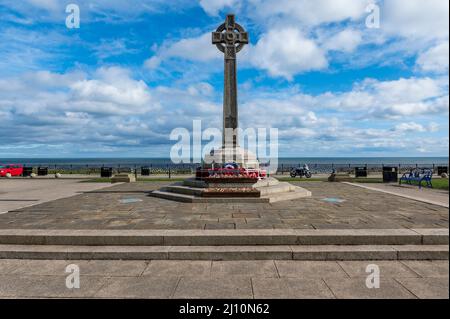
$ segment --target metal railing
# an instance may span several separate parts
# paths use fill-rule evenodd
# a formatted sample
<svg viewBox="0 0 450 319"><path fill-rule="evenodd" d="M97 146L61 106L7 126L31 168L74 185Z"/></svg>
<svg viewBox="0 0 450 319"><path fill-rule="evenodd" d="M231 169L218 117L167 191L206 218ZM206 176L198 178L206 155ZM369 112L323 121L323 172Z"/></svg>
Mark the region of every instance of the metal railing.
<svg viewBox="0 0 450 319"><path fill-rule="evenodd" d="M145 165L141 164L76 164L32 163L23 163L24 167L33 167L33 171L37 171L38 167L44 167L48 168L48 173L53 174L57 173L64 174L74 174L98 176L100 175L102 167L111 167L114 173L127 172L131 173L142 174L143 169L151 175L166 175L170 176L177 175L188 175L195 174L196 170L200 165L198 164L157 164L149 163ZM448 163L422 164L387 163L385 164L346 164L322 163L318 164L312 163L306 163L310 169L313 174L328 174L332 172L354 172L356 167L366 167L368 174L373 174L382 173L384 167L397 167L400 173L404 173L416 168L427 169L431 169L436 174L438 167L448 167ZM300 163L296 165L292 164L279 164L276 174L282 175L287 174L294 168L300 167L305 163Z"/></svg>

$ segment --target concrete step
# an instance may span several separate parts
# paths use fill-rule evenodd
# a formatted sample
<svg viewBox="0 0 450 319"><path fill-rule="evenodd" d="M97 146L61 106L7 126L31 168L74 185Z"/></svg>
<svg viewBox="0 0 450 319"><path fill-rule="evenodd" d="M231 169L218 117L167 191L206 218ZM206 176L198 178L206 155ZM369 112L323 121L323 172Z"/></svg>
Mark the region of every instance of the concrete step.
<svg viewBox="0 0 450 319"><path fill-rule="evenodd" d="M261 197L267 199L268 199L270 203L274 203L276 202L290 200L294 200L300 198L304 198L309 197L311 196L311 192L305 189L300 187L294 186L294 189L288 192L281 193L269 194Z"/></svg>
<svg viewBox="0 0 450 319"><path fill-rule="evenodd" d="M195 202L195 196L191 195L173 193L168 191L161 190L157 190L150 193L149 192L149 196L151 196L159 198L172 200L180 202L192 203Z"/></svg>
<svg viewBox="0 0 450 319"><path fill-rule="evenodd" d="M187 195L196 196L201 196L201 195L204 190L204 188L199 188L186 186L180 185L171 185L166 187L162 190L169 192Z"/></svg>
<svg viewBox="0 0 450 319"><path fill-rule="evenodd" d="M287 193L296 190L296 186L286 182L281 182L276 185L260 187L256 188L261 191L261 196L271 195L272 194Z"/></svg>
<svg viewBox="0 0 450 319"><path fill-rule="evenodd" d="M170 191L162 190L158 190L150 193L149 192L149 196L152 196L160 198L167 199L180 202L195 203L212 203L210 202L219 203L270 203L270 198L248 198L242 197L244 198L236 197L220 198L210 197L206 198L198 196L185 194L175 193Z"/></svg>
<svg viewBox="0 0 450 319"><path fill-rule="evenodd" d="M449 229L443 229L254 229L220 230L61 230L1 229L0 234L0 244L7 245L63 245L86 246L229 246L247 246L252 245L259 246L282 245L307 245L311 246L318 245L449 245Z"/></svg>
<svg viewBox="0 0 450 319"><path fill-rule="evenodd" d="M117 260L241 260L448 260L449 245L433 245L391 246L387 245L381 246L268 246L63 246L41 245L0 245L0 259L26 259L67 260L89 260L94 259Z"/></svg>

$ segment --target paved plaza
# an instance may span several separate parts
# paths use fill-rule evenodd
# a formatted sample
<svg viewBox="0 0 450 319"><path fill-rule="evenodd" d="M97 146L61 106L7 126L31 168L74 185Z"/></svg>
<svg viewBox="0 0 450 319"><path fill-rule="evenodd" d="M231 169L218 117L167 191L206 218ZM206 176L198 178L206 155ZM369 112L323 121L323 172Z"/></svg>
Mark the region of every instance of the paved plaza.
<svg viewBox="0 0 450 319"><path fill-rule="evenodd" d="M374 258L383 260L368 260L354 256L374 256L370 247L306 246L299 245L291 249L348 249L347 253L335 252L336 260L291 260L276 257L263 258L255 253L258 258L236 258L239 247L172 247L197 258L179 258L183 260L162 260L165 258L151 258L140 260L103 260L77 257L72 260L45 260L26 259L0 259L0 298L177 298L293 298L402 298L449 298L449 260L405 260L415 258ZM338 232L359 230L369 234L371 230L386 234L389 229L399 236L405 232L416 234L414 238L405 236L404 240L416 242L417 232L442 234L443 230L448 229L448 208L348 184L321 182L296 182L296 184L311 191L313 197L274 203L199 204L179 203L149 196L149 192L170 184L166 182L143 182L113 185L69 182L69 190L63 190L63 185L53 179L49 197L40 197L37 188L35 195L45 201L36 205L13 209L0 215L0 230L3 230L2 240L9 238L20 243L26 237L16 237L20 234L44 231L49 242L50 229L56 231L62 240L69 240L69 231L98 231L98 238L87 234L78 240L87 242L107 240L99 235L107 231L189 231L196 230L229 232L233 230L256 232L277 229L285 232L314 230ZM80 289L66 288L66 267L70 264L78 265L81 274ZM380 270L380 288L370 290L366 285L368 264L377 265ZM2 246L5 254L9 249L21 251L52 250L64 252L69 246ZM132 250L170 249L166 247L112 247L98 247L108 253L120 251L125 256ZM214 256L213 252L229 249L233 256L230 260L210 257L200 258L201 252L212 250L207 256ZM405 246L407 250L419 250L418 257L436 246ZM263 247L254 244L250 249L277 250L278 246ZM96 247L72 247L76 251L96 249ZM276 237L269 236L254 240L274 241ZM438 238L448 244L448 233ZM383 247L374 247L382 252L389 248L386 242ZM17 232L16 236L8 237L7 231ZM10 190L2 195L6 198L14 193ZM330 236L329 245L335 242L337 237ZM355 237L350 236L348 240L356 244ZM338 256L349 256L345 261ZM368 247L368 253L359 251ZM442 253L448 257L448 250Z"/></svg>
<svg viewBox="0 0 450 319"><path fill-rule="evenodd" d="M33 179L27 178L16 178L10 179L2 178L0 181L0 215L12 210L21 208L72 196L79 193L109 187L109 184L101 183L84 183L77 179L66 177L64 179L44 178L37 178Z"/></svg>
<svg viewBox="0 0 450 319"><path fill-rule="evenodd" d="M150 197L149 192L170 184L165 182L137 183L116 185L81 194L11 211L0 216L0 229L169 229L357 229L448 228L448 208L400 197L390 194L339 183L315 182L300 182L295 184L312 191L313 196L309 198L266 204L195 204L181 203Z"/></svg>
<svg viewBox="0 0 450 319"><path fill-rule="evenodd" d="M57 298L85 297L90 298L230 298L260 299L293 298L379 298L398 299L449 298L449 261L347 261L332 262L300 261L164 261L157 260L147 261L93 261L0 260L0 298L30 298L34 297ZM80 289L70 289L66 287L66 267L70 264L78 265L80 272ZM371 289L366 286L366 267L370 264L376 264L380 270L380 287Z"/></svg>

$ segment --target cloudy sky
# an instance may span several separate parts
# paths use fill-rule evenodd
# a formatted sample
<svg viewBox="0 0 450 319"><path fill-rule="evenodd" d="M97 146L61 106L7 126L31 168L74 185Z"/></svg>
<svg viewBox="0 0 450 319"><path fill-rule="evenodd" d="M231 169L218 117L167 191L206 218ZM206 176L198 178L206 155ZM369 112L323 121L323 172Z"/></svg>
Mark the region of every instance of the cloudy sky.
<svg viewBox="0 0 450 319"><path fill-rule="evenodd" d="M447 0L245 0L22 0L0 0L0 157L168 157L173 142L169 140L170 131L178 127L192 128L192 120L201 119L204 127L221 127L223 56L211 43L211 32L223 21L226 14L232 11L250 34L250 43L238 56L240 127L274 127L279 129L281 156L313 157L318 156L448 156L449 78L449 4ZM81 14L80 29L66 28L66 6L70 3L78 4ZM368 5L374 2L380 7L381 28L367 28Z"/></svg>

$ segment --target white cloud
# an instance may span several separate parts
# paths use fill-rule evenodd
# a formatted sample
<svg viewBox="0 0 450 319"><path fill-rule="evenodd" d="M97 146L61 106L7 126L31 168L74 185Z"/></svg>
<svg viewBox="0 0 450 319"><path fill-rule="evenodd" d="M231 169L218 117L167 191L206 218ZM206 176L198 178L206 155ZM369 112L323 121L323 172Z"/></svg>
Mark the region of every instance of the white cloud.
<svg viewBox="0 0 450 319"><path fill-rule="evenodd" d="M428 50L420 55L417 60L417 65L424 71L430 71L440 73L444 73L448 72L449 68L449 42L445 41Z"/></svg>
<svg viewBox="0 0 450 319"><path fill-rule="evenodd" d="M292 28L277 30L272 30L262 36L253 49L251 49L250 58L252 64L261 69L267 70L270 75L284 77L290 80L298 73L314 70L320 70L326 68L328 64L324 51L317 46L315 42L305 37L298 29Z"/></svg>
<svg viewBox="0 0 450 319"><path fill-rule="evenodd" d="M437 132L439 129L440 125L434 122L430 123L429 125L425 125L414 122L404 122L406 123L401 123L397 125L394 129L394 131L401 133L417 133L432 132L430 133Z"/></svg>
<svg viewBox="0 0 450 319"><path fill-rule="evenodd" d="M427 130L423 125L413 122L409 122L407 123L403 123L399 124L395 127L395 131L402 132L426 132Z"/></svg>
<svg viewBox="0 0 450 319"><path fill-rule="evenodd" d="M326 68L328 64L325 54L326 52L317 46L315 42L307 38L297 28L286 28L288 29L272 30L262 36L254 46L250 45L240 54L240 59L243 63L243 67L253 66L266 71L272 76L279 77L284 77L290 80L297 74L313 70L318 70ZM224 57L211 42L211 33L206 33L198 37L185 39L169 44L165 44L158 49L155 55L145 62L145 66L152 70L159 67L162 61L173 58L177 58L197 62L203 62L220 61Z"/></svg>
<svg viewBox="0 0 450 319"><path fill-rule="evenodd" d="M318 25L324 23L336 22L348 19L353 20L359 19L364 15L367 2L366 0L316 0L312 1L308 0L298 0L294 1L288 0L255 0L250 2L253 6L252 8L257 16L263 19L278 17L280 20L288 18L304 25Z"/></svg>
<svg viewBox="0 0 450 319"><path fill-rule="evenodd" d="M361 32L356 30L351 29L347 29L342 31L323 41L324 42L323 46L328 50L341 51L349 53L354 51L362 42L362 37Z"/></svg>
<svg viewBox="0 0 450 319"><path fill-rule="evenodd" d="M448 38L449 32L449 2L445 0L409 0L406 2L403 0L385 0L383 8L383 16L382 29L388 33L402 36L413 39L439 39Z"/></svg>
<svg viewBox="0 0 450 319"><path fill-rule="evenodd" d="M76 81L70 85L71 93L71 98L75 100L74 107L80 111L86 111L103 113L128 114L138 114L145 113L152 109L152 102L148 87L143 81L137 81L131 78L129 72L124 69L115 67L109 68L100 68L95 75L95 79Z"/></svg>
<svg viewBox="0 0 450 319"><path fill-rule="evenodd" d="M239 3L238 0L200 0L200 5L203 9L204 11L210 15L215 16L222 10L225 8L230 8L235 6Z"/></svg>
<svg viewBox="0 0 450 319"><path fill-rule="evenodd" d="M145 66L151 69L157 68L161 63L164 60L172 58L179 58L192 61L201 62L205 62L220 58L221 57L216 47L211 44L211 33L209 32L200 36L191 38L182 39L173 43L166 43L156 50L156 54L147 60L145 62Z"/></svg>
<svg viewBox="0 0 450 319"><path fill-rule="evenodd" d="M448 81L444 78L433 79L429 78L402 78L395 81L386 81L366 80L361 83L356 85L353 91L337 95L333 94L326 96L326 101L334 108L340 107L344 110L362 110L361 117L396 118L419 115L444 114L448 114L449 107L448 102Z"/></svg>

